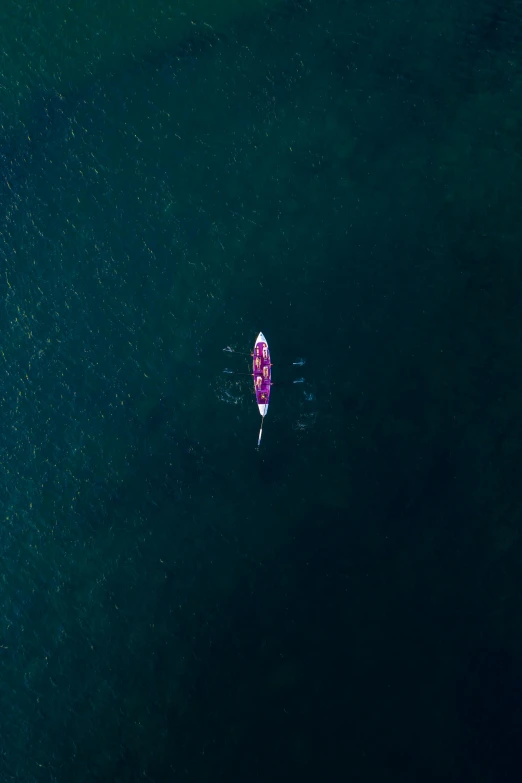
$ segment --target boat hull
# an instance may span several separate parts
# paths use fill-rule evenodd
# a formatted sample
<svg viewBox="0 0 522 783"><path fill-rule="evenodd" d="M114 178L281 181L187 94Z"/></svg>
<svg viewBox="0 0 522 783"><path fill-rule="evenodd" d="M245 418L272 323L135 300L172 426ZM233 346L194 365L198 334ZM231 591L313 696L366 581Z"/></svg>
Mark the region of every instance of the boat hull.
<svg viewBox="0 0 522 783"><path fill-rule="evenodd" d="M264 417L268 411L271 385L271 372L270 353L267 341L262 332L260 332L256 339L253 354L253 365L254 387L257 402L260 414Z"/></svg>

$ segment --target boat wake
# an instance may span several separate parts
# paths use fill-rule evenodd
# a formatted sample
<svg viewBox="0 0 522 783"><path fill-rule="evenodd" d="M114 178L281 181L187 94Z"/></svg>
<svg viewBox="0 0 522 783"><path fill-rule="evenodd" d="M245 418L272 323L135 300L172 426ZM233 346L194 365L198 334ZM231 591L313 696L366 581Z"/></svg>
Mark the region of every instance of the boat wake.
<svg viewBox="0 0 522 783"><path fill-rule="evenodd" d="M310 404L315 402L316 396L310 384L306 383L305 378L300 378L293 382L296 383L304 383L306 384L302 391L302 396L300 404L300 413L298 419L293 425L293 429L300 432L306 431L313 427L316 423L317 413Z"/></svg>
<svg viewBox="0 0 522 783"><path fill-rule="evenodd" d="M222 402L229 404L238 405L242 402L242 395L240 394L235 395L228 389L222 389L218 395L218 399Z"/></svg>
<svg viewBox="0 0 522 783"><path fill-rule="evenodd" d="M293 428L294 430L302 432L307 430L314 426L316 420L317 414L314 412L307 413L303 413L295 423L294 422Z"/></svg>

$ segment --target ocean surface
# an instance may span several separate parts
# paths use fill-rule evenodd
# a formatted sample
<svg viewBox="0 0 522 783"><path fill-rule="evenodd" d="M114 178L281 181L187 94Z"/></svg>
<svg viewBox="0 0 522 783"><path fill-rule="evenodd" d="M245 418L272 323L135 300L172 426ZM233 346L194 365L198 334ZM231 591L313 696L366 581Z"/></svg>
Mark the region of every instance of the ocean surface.
<svg viewBox="0 0 522 783"><path fill-rule="evenodd" d="M24 3L6 0L0 11L0 516L0 783L339 781L498 783L518 780L522 763L522 512L520 474L522 451L522 6L513 0L367 0L156 0ZM260 329L271 344L274 386L260 450L255 450L260 420L251 387L249 353Z"/></svg>

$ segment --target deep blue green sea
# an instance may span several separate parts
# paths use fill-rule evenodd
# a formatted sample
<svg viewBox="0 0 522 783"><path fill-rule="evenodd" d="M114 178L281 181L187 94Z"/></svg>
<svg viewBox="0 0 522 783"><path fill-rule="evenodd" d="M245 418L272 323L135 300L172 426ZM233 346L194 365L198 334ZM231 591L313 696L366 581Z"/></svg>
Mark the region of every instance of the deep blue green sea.
<svg viewBox="0 0 522 783"><path fill-rule="evenodd" d="M291 781L381 783L511 783L520 777L522 715L522 6L514 0L144 0L4 1L0 13L0 783L284 783ZM269 339L274 385L260 449L256 450L260 419L252 389L250 353L259 330Z"/></svg>

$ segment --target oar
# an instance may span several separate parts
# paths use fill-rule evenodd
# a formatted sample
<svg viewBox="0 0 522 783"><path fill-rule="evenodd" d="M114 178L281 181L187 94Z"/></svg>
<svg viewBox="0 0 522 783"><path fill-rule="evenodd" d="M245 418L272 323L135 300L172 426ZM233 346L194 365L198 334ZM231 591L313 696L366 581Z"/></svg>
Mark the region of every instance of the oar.
<svg viewBox="0 0 522 783"><path fill-rule="evenodd" d="M260 444L261 442L263 425L264 421L264 416L265 418L267 408L267 404L265 404L264 409L264 413L262 414L262 418L261 425L258 438L257 448L259 449Z"/></svg>
<svg viewBox="0 0 522 783"><path fill-rule="evenodd" d="M251 358L253 357L253 352L248 353L236 351L229 346L225 347L227 348L222 349L223 351L229 353L243 356L247 356ZM296 361L290 362L292 363L277 366L286 366L284 367L293 366L302 366L306 364L306 359L302 358L297 358ZM270 366L273 366L272 362Z"/></svg>
<svg viewBox="0 0 522 783"><path fill-rule="evenodd" d="M262 435L262 431L264 419L264 415L263 415L260 429L258 439L258 440L257 446L258 450L261 442Z"/></svg>
<svg viewBox="0 0 522 783"><path fill-rule="evenodd" d="M233 354L252 357L254 355L251 353L240 352L233 349L229 346L228 346L222 350L225 352Z"/></svg>

